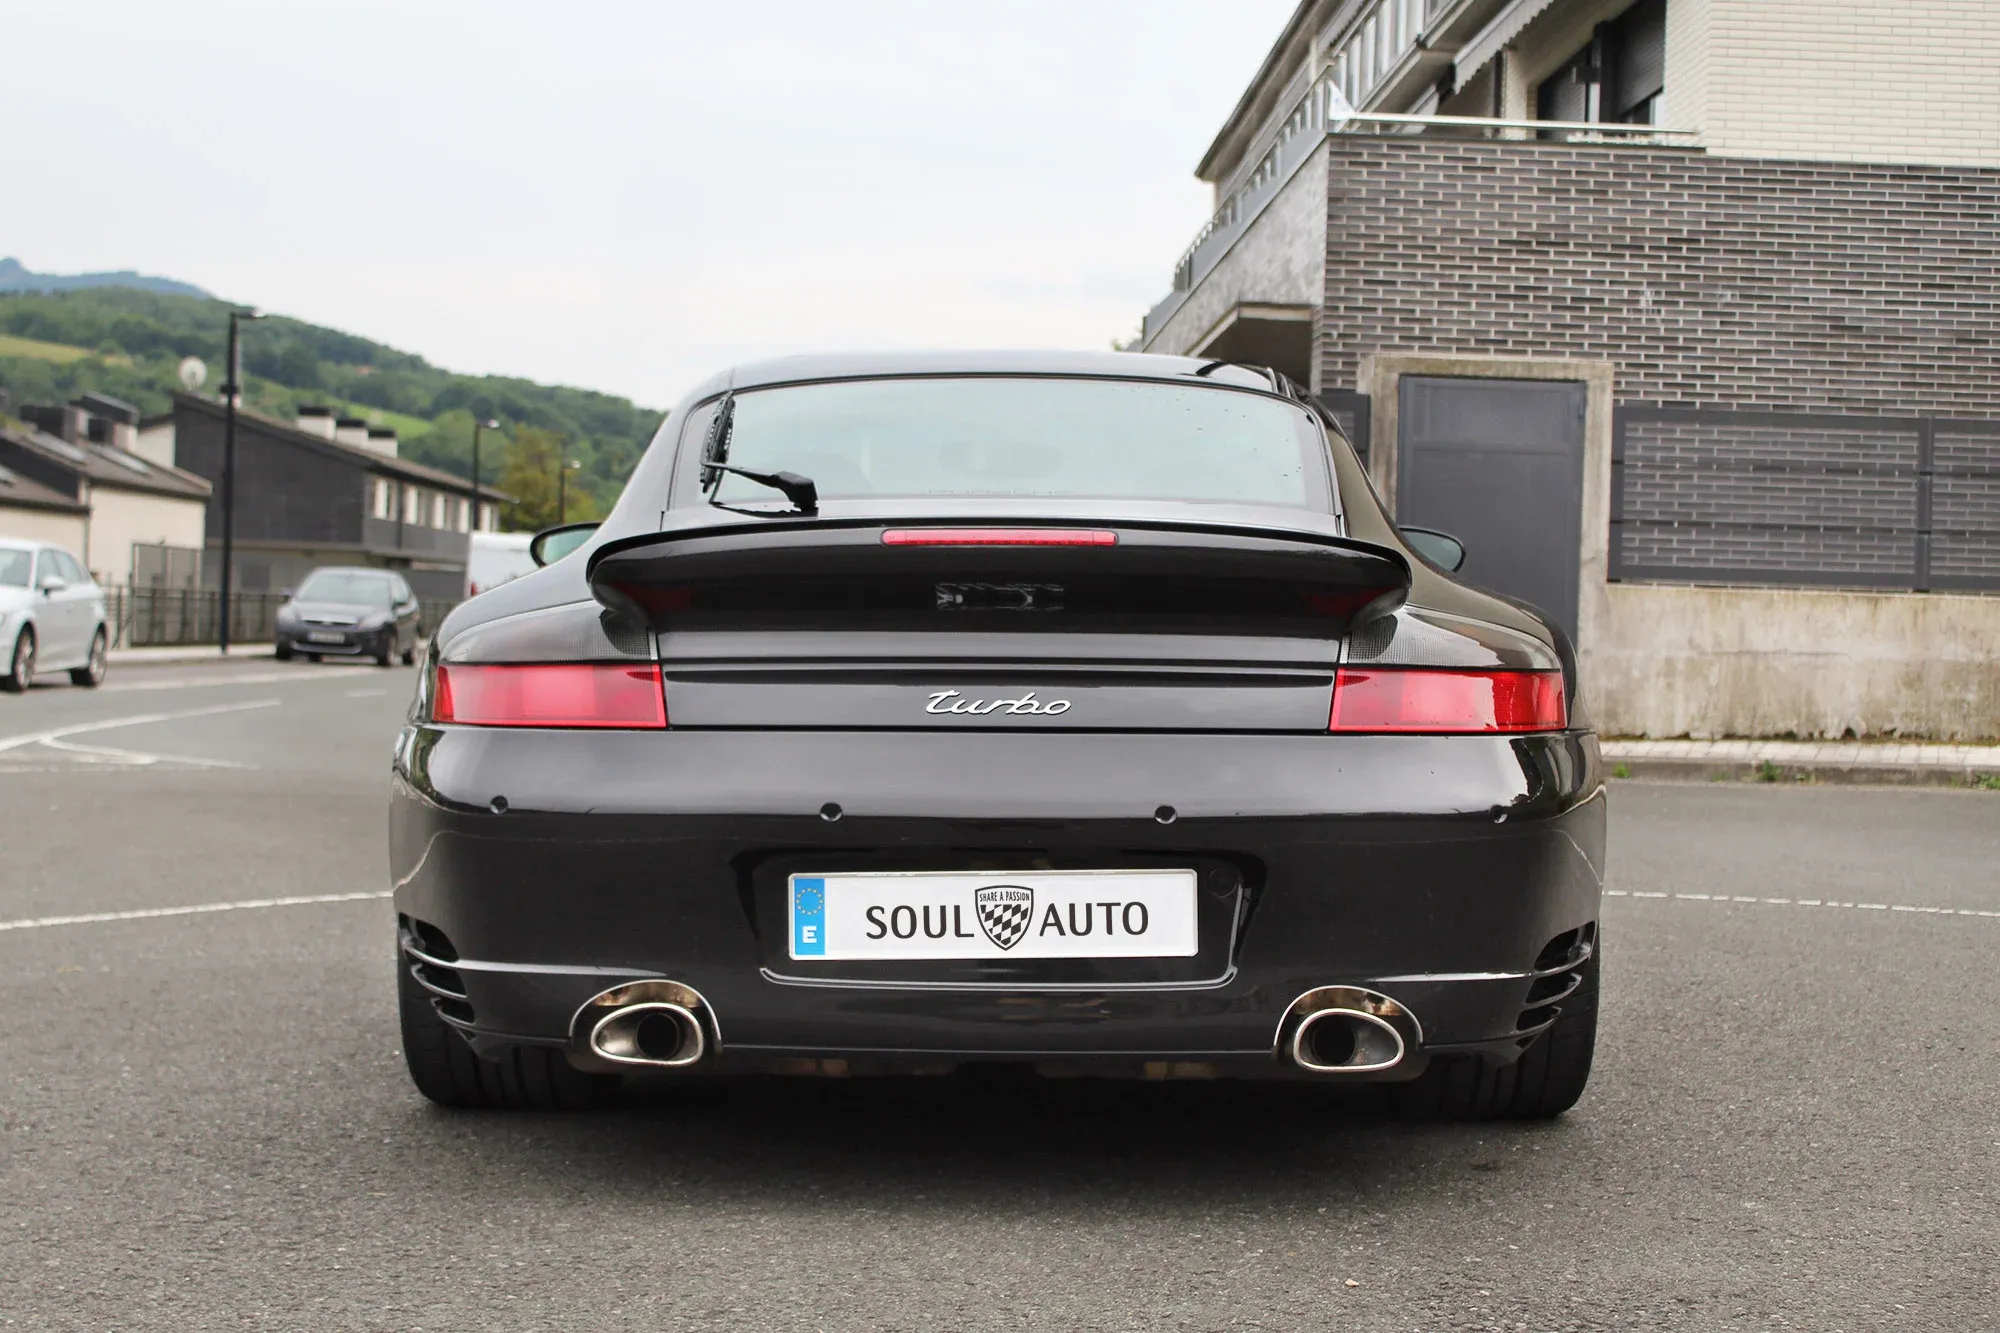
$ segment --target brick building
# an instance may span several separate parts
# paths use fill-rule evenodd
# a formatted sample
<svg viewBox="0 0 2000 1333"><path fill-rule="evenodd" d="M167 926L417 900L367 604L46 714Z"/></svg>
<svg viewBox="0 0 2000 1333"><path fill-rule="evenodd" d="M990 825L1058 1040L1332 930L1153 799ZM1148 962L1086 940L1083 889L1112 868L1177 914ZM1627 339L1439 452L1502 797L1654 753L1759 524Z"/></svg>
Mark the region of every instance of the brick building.
<svg viewBox="0 0 2000 1333"><path fill-rule="evenodd" d="M1305 0L1200 166L1219 204L1144 325L1144 348L1271 363L1309 385L1344 419L1398 518L1458 532L1473 549L1468 576L1539 602L1574 630L1600 725L1618 733L2000 736L2000 82L2000 5L1947 0Z"/></svg>

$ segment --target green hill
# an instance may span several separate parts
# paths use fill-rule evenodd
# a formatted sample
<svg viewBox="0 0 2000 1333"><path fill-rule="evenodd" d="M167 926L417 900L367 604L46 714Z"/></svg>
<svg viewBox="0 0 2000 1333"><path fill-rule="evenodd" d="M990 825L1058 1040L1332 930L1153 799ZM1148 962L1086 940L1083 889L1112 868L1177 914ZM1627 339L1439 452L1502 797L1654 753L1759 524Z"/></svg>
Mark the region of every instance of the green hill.
<svg viewBox="0 0 2000 1333"><path fill-rule="evenodd" d="M663 416L615 395L509 377L460 374L434 366L421 357L358 336L276 315L246 327L243 348L246 400L250 407L288 418L299 405L323 403L399 430L405 457L468 475L473 420L497 417L509 439L524 430L560 437L560 450L583 465L572 484L583 493L577 513L607 510ZM214 393L222 382L229 304L212 298L118 287L95 287L54 293L0 293L0 380L15 405L62 402L83 391L98 391L131 401L149 414L167 411L181 359L196 356L210 367L205 391ZM497 480L507 446L489 433L482 447L482 475Z"/></svg>

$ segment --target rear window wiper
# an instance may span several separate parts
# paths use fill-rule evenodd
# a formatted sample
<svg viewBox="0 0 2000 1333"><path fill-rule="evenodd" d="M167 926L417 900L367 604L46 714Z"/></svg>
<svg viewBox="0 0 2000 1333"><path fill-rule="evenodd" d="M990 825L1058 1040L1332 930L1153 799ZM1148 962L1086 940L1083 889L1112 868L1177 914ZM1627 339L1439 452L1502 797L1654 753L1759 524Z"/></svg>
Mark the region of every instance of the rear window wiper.
<svg viewBox="0 0 2000 1333"><path fill-rule="evenodd" d="M816 485L812 479L790 471L758 472L719 463L709 463L708 468L717 474L726 473L740 476L753 482L781 491L799 512L807 516L817 515L818 503ZM710 504L734 510L735 506L724 505L711 495ZM769 511L751 510L738 510L747 513L764 513Z"/></svg>

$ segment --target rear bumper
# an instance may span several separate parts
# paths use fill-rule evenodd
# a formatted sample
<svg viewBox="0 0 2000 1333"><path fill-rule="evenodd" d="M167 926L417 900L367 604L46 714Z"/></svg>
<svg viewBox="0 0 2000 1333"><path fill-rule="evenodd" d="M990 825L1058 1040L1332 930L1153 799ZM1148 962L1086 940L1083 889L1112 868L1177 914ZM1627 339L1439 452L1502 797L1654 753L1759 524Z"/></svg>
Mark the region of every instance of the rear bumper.
<svg viewBox="0 0 2000 1333"><path fill-rule="evenodd" d="M1422 1026L1422 1052L1477 1051L1502 1060L1518 1052L1536 973L1551 942L1598 919L1605 810L1595 738L1583 733L1513 738L1173 734L678 731L587 735L425 726L408 729L399 747L390 837L397 912L446 938L463 1004L445 1006L477 1044L568 1042L573 1018L591 997L622 982L665 977L705 998L722 1062L775 1057L991 1058L1096 1061L1206 1060L1245 1071L1270 1065L1281 1018L1297 996L1325 985L1365 986L1405 1004ZM1202 974L1147 981L1014 979L1006 982L812 975L786 963L759 904L775 867L882 856L907 866L1220 864L1240 874L1241 907Z"/></svg>

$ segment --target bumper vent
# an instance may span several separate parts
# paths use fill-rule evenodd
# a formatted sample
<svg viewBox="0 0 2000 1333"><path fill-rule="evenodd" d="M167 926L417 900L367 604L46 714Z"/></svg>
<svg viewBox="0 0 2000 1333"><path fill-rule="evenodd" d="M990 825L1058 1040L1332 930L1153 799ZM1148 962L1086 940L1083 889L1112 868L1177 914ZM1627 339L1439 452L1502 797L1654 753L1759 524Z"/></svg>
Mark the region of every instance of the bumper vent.
<svg viewBox="0 0 2000 1333"><path fill-rule="evenodd" d="M1555 1022L1562 1012L1561 1004L1583 984L1582 969L1594 953L1597 929L1594 922L1557 936L1546 945L1536 960L1533 978L1516 1025L1517 1035L1523 1038L1535 1036Z"/></svg>
<svg viewBox="0 0 2000 1333"><path fill-rule="evenodd" d="M430 995L433 1006L442 1018L456 1026L470 1028L474 1022L474 1014L460 972L450 965L459 960L459 954L446 935L436 927L403 915L399 920L399 942L405 964L416 982Z"/></svg>

